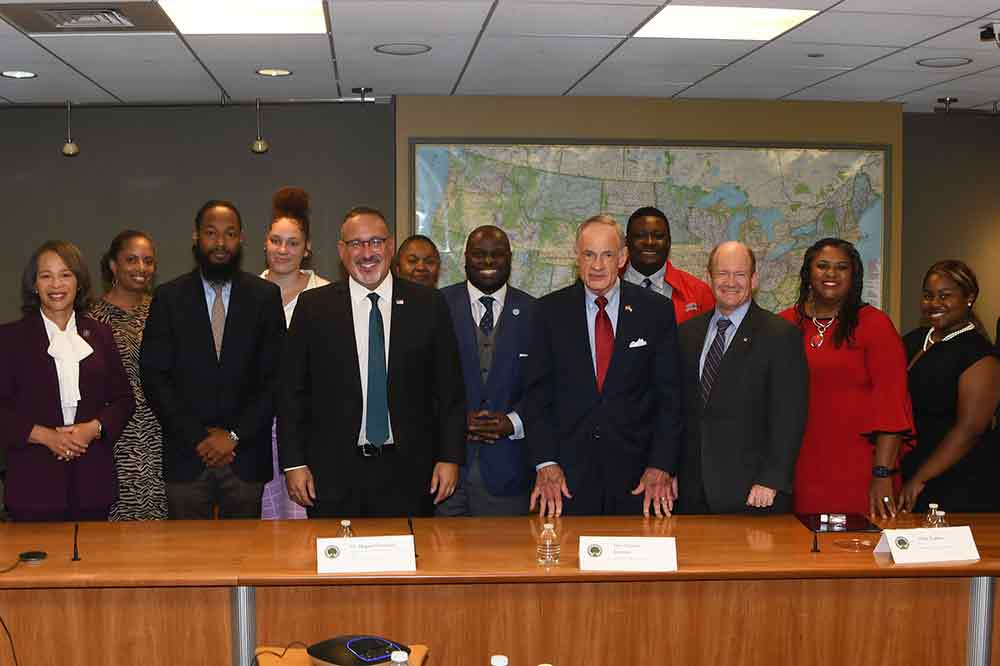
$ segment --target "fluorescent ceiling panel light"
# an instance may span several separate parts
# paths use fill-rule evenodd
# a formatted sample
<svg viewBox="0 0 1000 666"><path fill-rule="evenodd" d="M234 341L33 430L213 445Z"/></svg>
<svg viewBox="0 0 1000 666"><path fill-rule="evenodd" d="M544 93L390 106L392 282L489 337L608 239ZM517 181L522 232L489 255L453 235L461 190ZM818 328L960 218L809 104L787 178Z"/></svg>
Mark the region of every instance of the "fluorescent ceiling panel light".
<svg viewBox="0 0 1000 666"><path fill-rule="evenodd" d="M671 38L769 41L815 15L814 10L712 6L692 6L669 4L640 29L635 36L642 38Z"/></svg>
<svg viewBox="0 0 1000 666"><path fill-rule="evenodd" d="M322 0L159 0L159 4L181 33L190 35L209 34L215 35L232 34L326 34L326 27Z"/></svg>

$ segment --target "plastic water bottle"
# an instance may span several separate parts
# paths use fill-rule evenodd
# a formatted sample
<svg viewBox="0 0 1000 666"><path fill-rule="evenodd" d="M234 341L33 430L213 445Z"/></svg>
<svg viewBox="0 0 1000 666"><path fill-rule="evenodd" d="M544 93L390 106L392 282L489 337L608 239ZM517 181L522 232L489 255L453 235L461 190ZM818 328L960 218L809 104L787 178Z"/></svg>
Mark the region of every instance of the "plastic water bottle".
<svg viewBox="0 0 1000 666"><path fill-rule="evenodd" d="M561 550L561 546L553 523L544 523L542 532L539 537L536 549L538 563L546 566L558 564L560 560Z"/></svg>
<svg viewBox="0 0 1000 666"><path fill-rule="evenodd" d="M338 536L340 538L350 538L354 536L350 520L345 519L340 521L341 527Z"/></svg>
<svg viewBox="0 0 1000 666"><path fill-rule="evenodd" d="M936 510L936 523L935 527L943 528L949 526L946 520L946 513L940 510Z"/></svg>
<svg viewBox="0 0 1000 666"><path fill-rule="evenodd" d="M497 654L490 657L490 666L508 666L509 662L508 657L504 655Z"/></svg>
<svg viewBox="0 0 1000 666"><path fill-rule="evenodd" d="M936 513L938 509L939 505L936 503L929 503L928 506L928 510L924 518L924 527L934 527L936 520Z"/></svg>
<svg viewBox="0 0 1000 666"><path fill-rule="evenodd" d="M390 657L391 664L394 666L408 666L408 660L409 654L402 650L396 650L391 652Z"/></svg>

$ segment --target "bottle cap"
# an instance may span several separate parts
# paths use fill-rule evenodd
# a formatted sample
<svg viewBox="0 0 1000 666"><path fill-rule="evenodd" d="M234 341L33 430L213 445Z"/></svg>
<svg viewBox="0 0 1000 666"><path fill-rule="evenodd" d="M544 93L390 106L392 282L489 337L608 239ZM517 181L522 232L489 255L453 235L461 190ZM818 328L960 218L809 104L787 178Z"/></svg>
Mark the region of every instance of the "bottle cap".
<svg viewBox="0 0 1000 666"><path fill-rule="evenodd" d="M936 503L929 503L928 505L929 509L934 510L938 509L939 505Z"/></svg>
<svg viewBox="0 0 1000 666"><path fill-rule="evenodd" d="M346 519L340 521L340 523L342 527L348 527L351 525L351 521Z"/></svg>
<svg viewBox="0 0 1000 666"><path fill-rule="evenodd" d="M492 655L490 658L490 662L491 666L508 666L509 661L507 656L503 655Z"/></svg>
<svg viewBox="0 0 1000 666"><path fill-rule="evenodd" d="M404 663L408 662L408 653L404 651L400 650L395 651L391 652L390 659L392 663Z"/></svg>
<svg viewBox="0 0 1000 666"><path fill-rule="evenodd" d="M946 515L946 512L939 510L938 511L937 509L936 514L938 517L942 517Z"/></svg>
<svg viewBox="0 0 1000 666"><path fill-rule="evenodd" d="M543 524L543 529L554 529L554 524L552 523L547 523Z"/></svg>

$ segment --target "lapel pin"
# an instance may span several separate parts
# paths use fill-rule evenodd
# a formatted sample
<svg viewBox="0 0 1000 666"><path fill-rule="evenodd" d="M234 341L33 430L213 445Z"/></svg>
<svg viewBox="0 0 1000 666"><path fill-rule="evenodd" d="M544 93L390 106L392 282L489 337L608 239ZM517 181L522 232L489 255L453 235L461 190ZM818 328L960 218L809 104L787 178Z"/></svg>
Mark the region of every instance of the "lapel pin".
<svg viewBox="0 0 1000 666"><path fill-rule="evenodd" d="M90 332L89 329L83 329L81 332L82 337L86 338L90 336Z"/></svg>
<svg viewBox="0 0 1000 666"><path fill-rule="evenodd" d="M745 337L741 340L745 343L749 343L750 339L747 337Z"/></svg>
<svg viewBox="0 0 1000 666"><path fill-rule="evenodd" d="M632 312L632 306L628 304L625 304L624 307L624 311L627 312Z"/></svg>
<svg viewBox="0 0 1000 666"><path fill-rule="evenodd" d="M404 300L402 299L398 299L394 302L398 305L402 305L404 304Z"/></svg>
<svg viewBox="0 0 1000 666"><path fill-rule="evenodd" d="M520 310L518 308L514 308L512 311L512 315L517 316L520 314Z"/></svg>

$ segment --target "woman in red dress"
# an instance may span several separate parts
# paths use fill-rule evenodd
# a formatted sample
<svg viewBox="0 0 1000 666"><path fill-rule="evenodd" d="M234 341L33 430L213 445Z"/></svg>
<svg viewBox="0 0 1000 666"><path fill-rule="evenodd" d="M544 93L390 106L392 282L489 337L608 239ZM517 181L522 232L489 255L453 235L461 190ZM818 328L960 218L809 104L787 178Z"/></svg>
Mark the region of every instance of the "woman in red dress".
<svg viewBox="0 0 1000 666"><path fill-rule="evenodd" d="M862 301L863 267L859 253L851 243L835 237L819 240L806 251L800 274L800 289L796 305L780 314L802 330L810 374L809 417L797 464L794 488L794 510L798 513L842 512L888 517L895 514L899 487L899 462L902 446L912 437L913 423L907 385L906 358L900 337L890 319L878 309Z"/></svg>

